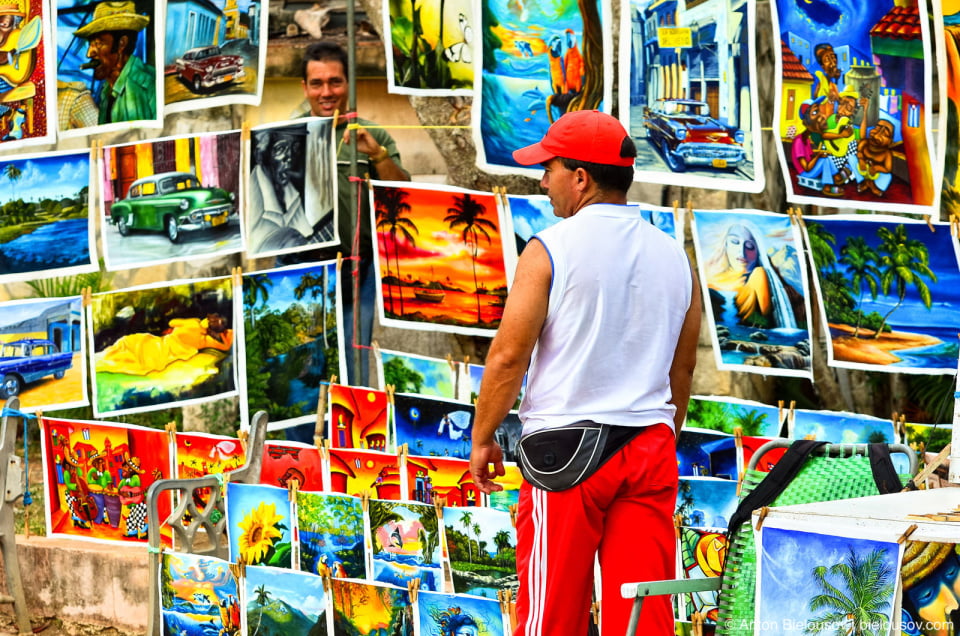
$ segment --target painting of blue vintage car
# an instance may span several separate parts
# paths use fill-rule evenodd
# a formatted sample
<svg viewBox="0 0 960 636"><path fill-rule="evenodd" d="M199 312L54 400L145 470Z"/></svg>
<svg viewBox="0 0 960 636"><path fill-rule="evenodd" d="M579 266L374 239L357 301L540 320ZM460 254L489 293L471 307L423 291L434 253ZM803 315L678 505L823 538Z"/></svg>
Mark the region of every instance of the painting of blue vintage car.
<svg viewBox="0 0 960 636"><path fill-rule="evenodd" d="M226 228L228 220L237 213L234 194L221 188L203 186L194 174L186 172L165 172L138 179L131 184L126 198L115 203L110 210L111 222L116 225L121 235L126 236L133 230L146 230L163 232L173 244L180 240L182 233L218 227Z"/></svg>
<svg viewBox="0 0 960 636"><path fill-rule="evenodd" d="M22 339L2 344L0 348L0 398L6 399L20 394L25 384L32 383L50 375L61 380L72 365L73 352L60 352L55 342L44 339Z"/></svg>

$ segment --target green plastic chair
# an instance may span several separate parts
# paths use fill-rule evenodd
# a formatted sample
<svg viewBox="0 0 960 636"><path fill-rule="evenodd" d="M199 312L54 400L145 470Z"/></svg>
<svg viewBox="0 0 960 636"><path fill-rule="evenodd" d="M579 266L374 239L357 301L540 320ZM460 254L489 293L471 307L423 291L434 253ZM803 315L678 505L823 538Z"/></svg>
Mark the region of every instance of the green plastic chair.
<svg viewBox="0 0 960 636"><path fill-rule="evenodd" d="M718 590L718 616L715 634L719 636L754 636L756 571L756 555L753 530L749 521L742 524L729 540L722 576L704 579L681 579L624 584L621 590L622 597L635 599L626 636L635 636L644 597ZM797 474L770 505L781 506L812 503L876 495L880 493L874 479L866 444L828 445L812 453ZM794 441L783 439L769 442L758 449L745 472L740 494L741 501L769 475L755 468L764 454L774 449L789 447ZM890 453L904 453L909 461L909 473L900 475L901 484L905 484L917 472L917 456L913 450L902 444L890 444Z"/></svg>

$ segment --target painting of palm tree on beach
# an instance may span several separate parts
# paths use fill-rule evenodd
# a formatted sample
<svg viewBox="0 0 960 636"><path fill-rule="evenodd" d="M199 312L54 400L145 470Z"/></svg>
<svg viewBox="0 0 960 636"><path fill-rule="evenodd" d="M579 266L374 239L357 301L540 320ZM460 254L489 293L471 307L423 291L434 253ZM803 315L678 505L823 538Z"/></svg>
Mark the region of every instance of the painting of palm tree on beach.
<svg viewBox="0 0 960 636"><path fill-rule="evenodd" d="M890 632L900 555L898 543L864 538L852 538L776 527L766 524L762 528L759 541L757 607L757 618L764 634L854 634L860 636L881 636Z"/></svg>
<svg viewBox="0 0 960 636"><path fill-rule="evenodd" d="M806 237L825 323L829 324L828 361L832 366L878 371L933 374L947 374L956 372L960 324L960 272L956 250L957 244L947 224L931 224L899 217L837 215L806 220Z"/></svg>
<svg viewBox="0 0 960 636"><path fill-rule="evenodd" d="M380 320L386 326L475 335L492 336L499 325L507 292L507 284L496 198L493 194L440 186L420 187L406 184L402 187L386 182L373 182L371 206L377 245L377 263L380 280Z"/></svg>
<svg viewBox="0 0 960 636"><path fill-rule="evenodd" d="M9 158L0 163L0 281L21 280L56 275L74 274L96 269L95 254L91 253L91 221L89 214L90 154L86 151Z"/></svg>

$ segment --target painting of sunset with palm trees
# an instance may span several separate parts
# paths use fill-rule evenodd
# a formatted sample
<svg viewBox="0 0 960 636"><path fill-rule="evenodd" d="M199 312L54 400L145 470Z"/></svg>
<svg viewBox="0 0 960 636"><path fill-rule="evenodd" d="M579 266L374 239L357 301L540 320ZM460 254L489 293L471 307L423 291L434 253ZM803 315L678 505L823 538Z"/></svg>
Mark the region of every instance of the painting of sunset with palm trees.
<svg viewBox="0 0 960 636"><path fill-rule="evenodd" d="M377 263L380 280L380 319L384 325L404 328L425 329L470 335L493 335L500 322L507 293L507 280L501 238L501 222L494 194L434 185L422 186L373 181L371 208L375 232Z"/></svg>

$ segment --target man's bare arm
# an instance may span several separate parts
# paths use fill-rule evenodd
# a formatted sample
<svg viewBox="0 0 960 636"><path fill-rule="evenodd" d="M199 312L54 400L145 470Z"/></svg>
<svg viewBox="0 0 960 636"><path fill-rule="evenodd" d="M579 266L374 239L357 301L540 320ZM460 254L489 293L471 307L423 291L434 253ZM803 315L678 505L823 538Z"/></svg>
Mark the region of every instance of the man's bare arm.
<svg viewBox="0 0 960 636"><path fill-rule="evenodd" d="M672 396L670 402L676 406L676 412L674 417L675 431L678 436L685 419L691 392L692 380L695 366L700 327L702 307L702 301L699 280L691 266L692 286L691 301L683 323L669 374Z"/></svg>

